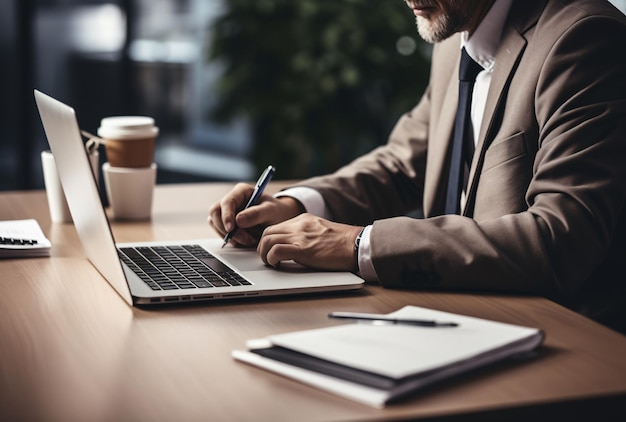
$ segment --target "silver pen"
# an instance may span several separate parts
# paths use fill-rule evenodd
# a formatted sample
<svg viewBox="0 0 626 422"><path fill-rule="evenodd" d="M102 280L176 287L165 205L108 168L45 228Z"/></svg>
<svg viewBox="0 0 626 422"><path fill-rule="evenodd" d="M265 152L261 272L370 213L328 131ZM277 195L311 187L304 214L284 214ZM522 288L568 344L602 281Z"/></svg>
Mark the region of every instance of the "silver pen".
<svg viewBox="0 0 626 422"><path fill-rule="evenodd" d="M443 322L439 321L410 318L398 318L380 314L347 312L332 312L328 314L329 318L354 320L359 321L368 321L374 323L379 322L388 324L409 325L427 327L456 327L460 324L453 322Z"/></svg>
<svg viewBox="0 0 626 422"><path fill-rule="evenodd" d="M272 178L275 172L275 167L269 165L264 171L261 175L256 183L254 190L249 200L245 206L242 210L244 210L252 206L256 205L261 195ZM234 229L227 233L224 239L222 249L234 235L239 228L235 225Z"/></svg>

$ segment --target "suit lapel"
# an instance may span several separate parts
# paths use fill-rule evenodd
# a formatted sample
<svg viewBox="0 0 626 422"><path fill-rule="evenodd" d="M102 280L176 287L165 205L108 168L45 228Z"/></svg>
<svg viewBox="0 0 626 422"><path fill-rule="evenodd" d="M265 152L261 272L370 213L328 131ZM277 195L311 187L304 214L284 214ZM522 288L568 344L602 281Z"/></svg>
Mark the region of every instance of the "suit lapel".
<svg viewBox="0 0 626 422"><path fill-rule="evenodd" d="M545 1L534 2L516 1L509 14L510 20L504 26L500 45L496 55L497 59L494 69L489 89L477 144L475 152L470 169L466 204L461 214L471 216L474 200L485 152L493 140L495 118L498 112L502 112L502 102L516 68L528 43L523 35L531 26L535 24L541 12L545 5Z"/></svg>
<svg viewBox="0 0 626 422"><path fill-rule="evenodd" d="M503 39L494 69L488 93L483 118L476 148L470 169L468 185L466 206L461 214L468 215L469 211L474 207L467 206L473 202L474 191L477 187L477 171L482 164L485 152L493 139L491 135L495 115L498 110L520 57L526 45L526 40L513 30L507 34L503 34Z"/></svg>

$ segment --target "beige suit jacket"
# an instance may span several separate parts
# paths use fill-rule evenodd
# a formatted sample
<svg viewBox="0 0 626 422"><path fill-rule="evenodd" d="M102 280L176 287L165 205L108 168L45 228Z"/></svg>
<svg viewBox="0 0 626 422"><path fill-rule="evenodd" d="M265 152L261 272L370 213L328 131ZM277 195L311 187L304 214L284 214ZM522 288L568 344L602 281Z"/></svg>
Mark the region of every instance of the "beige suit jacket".
<svg viewBox="0 0 626 422"><path fill-rule="evenodd" d="M604 0L515 0L503 31L469 180L468 200L462 216L443 216L450 144L457 99L460 40L458 35L434 46L430 83L419 105L400 119L386 144L330 175L311 179L301 184L320 191L337 221L360 225L373 224L371 239L372 262L383 286L516 292L544 295L616 327L617 313L626 311L626 250L625 246L626 156L626 18ZM425 220L401 216L414 208L424 208Z"/></svg>

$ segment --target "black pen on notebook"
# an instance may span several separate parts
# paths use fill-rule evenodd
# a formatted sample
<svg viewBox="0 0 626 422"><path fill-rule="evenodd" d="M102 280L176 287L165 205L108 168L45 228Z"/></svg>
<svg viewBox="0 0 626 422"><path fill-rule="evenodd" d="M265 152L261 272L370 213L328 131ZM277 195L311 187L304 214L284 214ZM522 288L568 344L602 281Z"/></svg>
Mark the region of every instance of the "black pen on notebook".
<svg viewBox="0 0 626 422"><path fill-rule="evenodd" d="M432 320L427 320L411 318L405 318L391 317L386 315L367 313L343 312L331 312L328 316L329 318L342 319L361 321L365 321L375 323L379 322L387 324L408 325L427 327L456 327L460 324L453 322L444 322Z"/></svg>
<svg viewBox="0 0 626 422"><path fill-rule="evenodd" d="M256 205L261 195L272 178L275 172L275 167L269 165L264 171L261 175L256 183L254 190L249 200L245 206L242 211L252 206ZM229 241L234 235L239 228L235 225L234 229L227 233L224 239L222 249Z"/></svg>

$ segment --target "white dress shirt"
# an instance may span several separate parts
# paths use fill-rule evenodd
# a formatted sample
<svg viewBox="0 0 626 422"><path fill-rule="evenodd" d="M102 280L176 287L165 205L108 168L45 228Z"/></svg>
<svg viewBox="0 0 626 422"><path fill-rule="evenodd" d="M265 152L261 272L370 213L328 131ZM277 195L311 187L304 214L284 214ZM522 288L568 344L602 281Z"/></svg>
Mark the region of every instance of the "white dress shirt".
<svg viewBox="0 0 626 422"><path fill-rule="evenodd" d="M495 65L495 55L500 42L502 29L513 0L496 0L476 30L471 36L466 32L462 33L461 48L465 47L470 57L484 68L477 76L473 91L471 110L471 118L475 143L478 139L492 73ZM303 187L296 187L279 192L276 196L290 196L300 201L308 213L327 219L332 220L332 214L326 205L322 195L314 189ZM360 276L367 281L379 281L371 259L370 238L371 225L367 225L362 235L358 253L358 263ZM465 202L465 192L463 192L460 205L463 209Z"/></svg>

